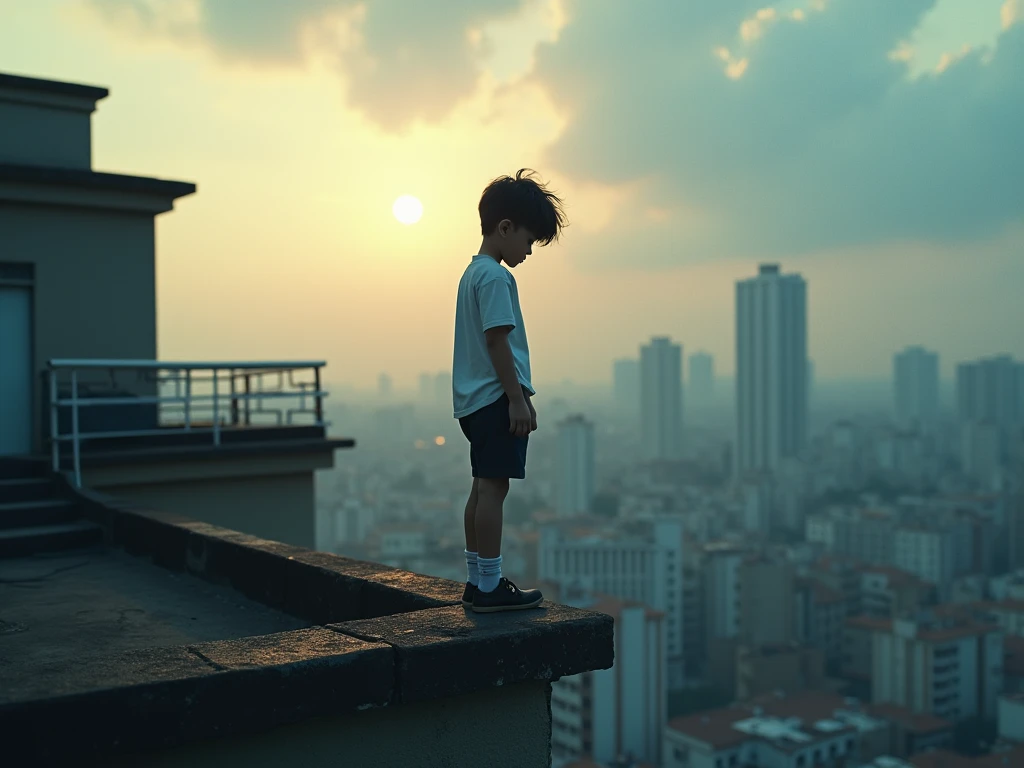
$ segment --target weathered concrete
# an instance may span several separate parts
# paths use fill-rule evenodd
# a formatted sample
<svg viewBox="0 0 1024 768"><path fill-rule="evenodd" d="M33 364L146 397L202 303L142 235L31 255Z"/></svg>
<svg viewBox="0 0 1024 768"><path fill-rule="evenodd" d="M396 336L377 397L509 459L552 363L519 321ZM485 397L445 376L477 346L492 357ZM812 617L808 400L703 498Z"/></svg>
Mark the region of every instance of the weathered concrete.
<svg viewBox="0 0 1024 768"><path fill-rule="evenodd" d="M107 542L133 554L148 556L163 567L185 570L208 581L227 584L255 600L319 624L324 624L460 604L464 584L411 573L377 563L370 563L257 537L197 521L178 514L136 508L128 503L94 491L67 488L67 493L81 504L84 514L108 530Z"/></svg>
<svg viewBox="0 0 1024 768"><path fill-rule="evenodd" d="M234 739L247 765L293 763L304 736L256 736L272 728L279 735L306 721L312 750L354 764L460 765L486 759L493 765L547 765L550 682L559 677L612 665L612 618L555 604L524 612L478 616L460 607L461 584L262 539L172 514L130 508L94 492L71 493L89 518L104 526L106 547L122 547L140 558L98 549L64 554L66 566L76 557L97 559L58 573L27 573L25 562L2 565L22 568L19 582L3 585L3 592L37 590L33 596L20 595L16 609L0 602L0 675L0 732L13 735L4 745L17 764L111 759L188 747L197 763L222 752L209 740ZM488 702L483 713L463 705L480 695ZM367 719L359 712L378 707L380 717ZM322 732L310 720L330 715ZM53 723L61 723L61 739L53 739ZM107 611L88 623L98 604Z"/></svg>
<svg viewBox="0 0 1024 768"><path fill-rule="evenodd" d="M603 638L612 636L613 618L550 602L540 608L511 613L480 615L459 607L424 610L367 620L328 625L331 629L372 642L384 642L394 647L397 653L396 703L406 704L424 700L458 695L492 686L497 687L533 680L550 680L612 665L614 649Z"/></svg>
<svg viewBox="0 0 1024 768"><path fill-rule="evenodd" d="M97 754L106 755L156 749L233 734L255 734L272 727L298 722L322 715L385 706L393 696L393 651L385 645L367 643L317 627L272 635L178 647L141 649L81 661L68 660L16 667L17 677L0 692L0 732L5 733L4 754L14 765L41 764L66 765ZM59 723L59 738L54 738L54 726Z"/></svg>
<svg viewBox="0 0 1024 768"><path fill-rule="evenodd" d="M373 709L351 715L321 717L252 735L207 741L160 752L144 752L121 758L107 757L81 765L91 768L133 768L141 764L153 768L272 768L313 765L321 768L363 766L400 766L404 768L460 768L464 766L487 766L491 768L547 768L550 764L550 722L549 709L550 683L538 681L479 691L473 694L393 708Z"/></svg>
<svg viewBox="0 0 1024 768"><path fill-rule="evenodd" d="M133 649L170 646L275 633L304 627L307 623L247 598L231 588L208 583L189 575L160 568L116 550L94 549L32 558L0 560L0 621L8 623L8 631L0 633L0 677L8 688L16 676L16 669L40 662L87 659Z"/></svg>

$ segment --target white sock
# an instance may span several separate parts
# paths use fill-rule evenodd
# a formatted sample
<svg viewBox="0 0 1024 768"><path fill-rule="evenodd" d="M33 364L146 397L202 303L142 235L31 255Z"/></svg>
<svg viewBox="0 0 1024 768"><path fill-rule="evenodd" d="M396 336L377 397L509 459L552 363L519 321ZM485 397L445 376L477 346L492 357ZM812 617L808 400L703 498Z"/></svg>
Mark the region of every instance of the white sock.
<svg viewBox="0 0 1024 768"><path fill-rule="evenodd" d="M480 577L478 566L478 553L464 550L466 559L468 576L467 581L476 587L479 583Z"/></svg>
<svg viewBox="0 0 1024 768"><path fill-rule="evenodd" d="M502 559L500 555L492 559L480 557L477 558L477 565L479 572L479 578L478 589L483 592L491 592L497 588L501 575L501 565Z"/></svg>

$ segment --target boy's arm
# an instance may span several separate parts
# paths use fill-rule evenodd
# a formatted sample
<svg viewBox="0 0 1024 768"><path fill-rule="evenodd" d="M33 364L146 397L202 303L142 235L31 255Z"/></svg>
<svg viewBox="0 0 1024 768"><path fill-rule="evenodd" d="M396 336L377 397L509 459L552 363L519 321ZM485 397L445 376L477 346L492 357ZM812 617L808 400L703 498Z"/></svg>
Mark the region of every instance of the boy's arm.
<svg viewBox="0 0 1024 768"><path fill-rule="evenodd" d="M537 422L537 416L535 408L532 403L532 398L528 391L524 388L524 394L531 416L531 431L535 431L538 429Z"/></svg>
<svg viewBox="0 0 1024 768"><path fill-rule="evenodd" d="M514 360L508 340L508 335L513 326L498 326L485 331L486 346L496 373L504 391L509 400L510 432L520 437L525 437L531 431L532 415L516 372Z"/></svg>

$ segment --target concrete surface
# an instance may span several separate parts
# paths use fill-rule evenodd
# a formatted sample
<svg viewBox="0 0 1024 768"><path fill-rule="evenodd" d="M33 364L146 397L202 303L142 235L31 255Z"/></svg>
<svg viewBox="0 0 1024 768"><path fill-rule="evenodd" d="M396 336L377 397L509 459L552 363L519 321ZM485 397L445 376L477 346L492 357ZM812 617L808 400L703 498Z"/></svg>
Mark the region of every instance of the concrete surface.
<svg viewBox="0 0 1024 768"><path fill-rule="evenodd" d="M169 571L114 549L95 549L0 561L0 679L11 665L87 658L135 649L177 645L268 634L309 626L304 622L246 598L233 589L211 584L188 574Z"/></svg>

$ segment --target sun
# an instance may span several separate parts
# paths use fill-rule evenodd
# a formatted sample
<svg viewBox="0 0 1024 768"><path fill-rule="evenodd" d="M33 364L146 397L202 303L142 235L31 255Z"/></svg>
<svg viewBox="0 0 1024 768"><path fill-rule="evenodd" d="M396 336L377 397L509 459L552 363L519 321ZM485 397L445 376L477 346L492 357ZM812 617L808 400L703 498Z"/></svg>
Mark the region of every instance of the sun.
<svg viewBox="0 0 1024 768"><path fill-rule="evenodd" d="M396 219L403 224L408 225L414 224L420 220L423 212L423 206L419 199L411 195L402 195L395 200L392 210Z"/></svg>

